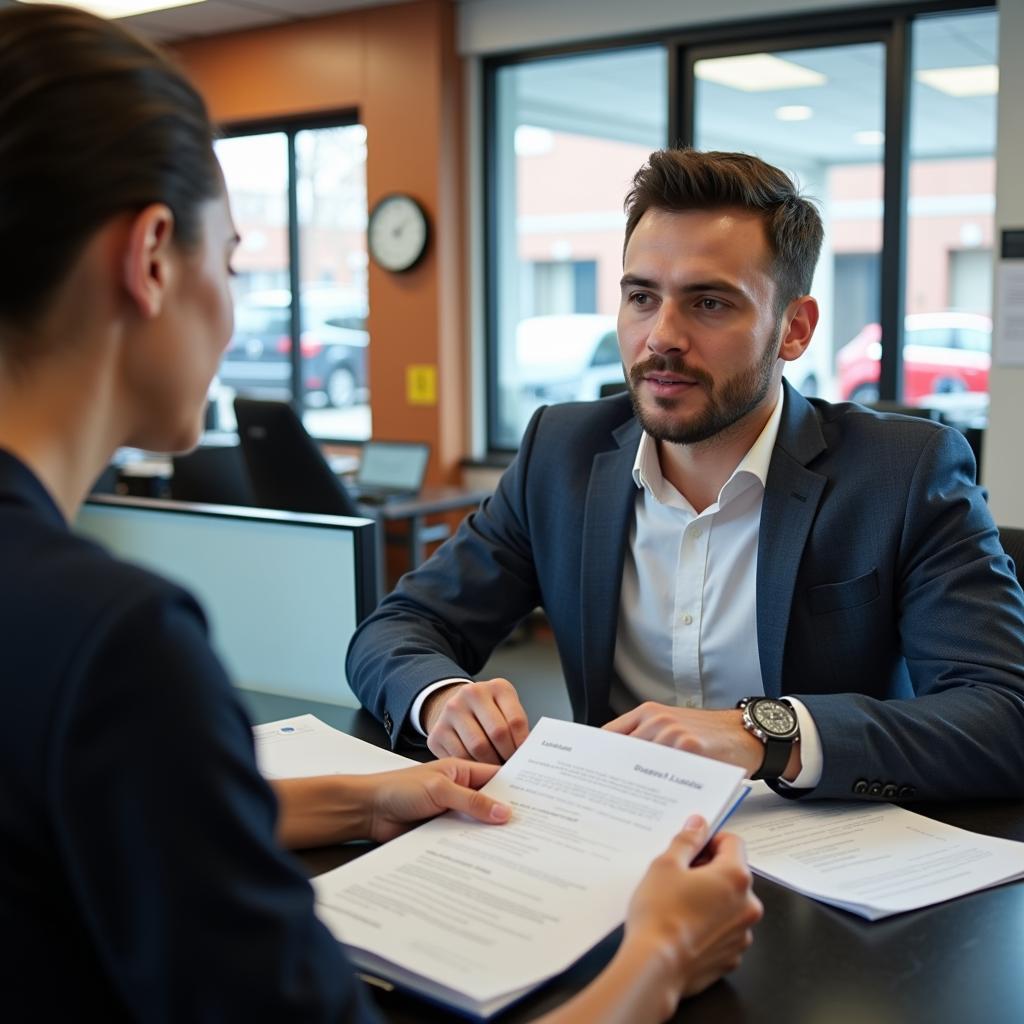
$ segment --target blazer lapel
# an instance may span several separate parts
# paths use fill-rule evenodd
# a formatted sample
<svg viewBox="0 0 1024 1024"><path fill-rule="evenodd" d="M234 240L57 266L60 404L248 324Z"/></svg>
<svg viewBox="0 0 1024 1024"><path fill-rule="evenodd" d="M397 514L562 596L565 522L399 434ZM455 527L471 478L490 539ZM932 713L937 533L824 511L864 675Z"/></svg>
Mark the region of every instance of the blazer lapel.
<svg viewBox="0 0 1024 1024"><path fill-rule="evenodd" d="M641 433L639 423L632 419L612 433L619 447L595 455L585 503L581 555L581 650L586 704L584 721L593 724L603 721L607 708L612 676L622 574L630 521L636 499L636 488L631 474Z"/></svg>
<svg viewBox="0 0 1024 1024"><path fill-rule="evenodd" d="M782 692L782 663L796 577L804 549L827 478L806 468L807 464L827 447L814 408L786 382L783 415L769 469L763 501L759 534L756 597L757 634L762 678L765 694L777 698Z"/></svg>

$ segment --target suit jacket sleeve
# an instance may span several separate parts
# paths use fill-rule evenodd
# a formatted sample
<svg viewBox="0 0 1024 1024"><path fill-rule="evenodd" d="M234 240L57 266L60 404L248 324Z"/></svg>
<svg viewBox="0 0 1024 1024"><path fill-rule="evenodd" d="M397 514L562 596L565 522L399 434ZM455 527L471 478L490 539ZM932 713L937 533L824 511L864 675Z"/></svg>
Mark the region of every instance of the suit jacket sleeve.
<svg viewBox="0 0 1024 1024"><path fill-rule="evenodd" d="M496 491L425 564L403 578L398 586L358 628L349 646L346 664L348 681L363 705L381 720L395 744L418 692L434 681L455 677L472 678L515 625L541 602L533 557L526 494L532 452L543 408L532 416L515 460L502 477Z"/></svg>
<svg viewBox="0 0 1024 1024"><path fill-rule="evenodd" d="M931 430L906 484L898 483L878 498L880 516L895 522L892 540L881 540L886 528L880 521L856 524L843 543L895 547L878 558L878 565L893 564L881 574L881 593L860 595L864 603L848 609L838 607L855 595L818 586L808 595L814 614L817 642L841 663L834 672L857 671L856 666L894 666L879 678L844 679L850 693L795 693L812 713L820 734L824 758L823 775L812 796L877 799L945 799L979 797L1020 797L1024 791L1024 596L1001 546L981 489L974 482L974 459L964 439L956 430ZM856 643L874 646L860 659ZM902 510L893 504L893 494L906 503ZM827 632L842 615L843 627ZM804 648L804 659L816 656Z"/></svg>

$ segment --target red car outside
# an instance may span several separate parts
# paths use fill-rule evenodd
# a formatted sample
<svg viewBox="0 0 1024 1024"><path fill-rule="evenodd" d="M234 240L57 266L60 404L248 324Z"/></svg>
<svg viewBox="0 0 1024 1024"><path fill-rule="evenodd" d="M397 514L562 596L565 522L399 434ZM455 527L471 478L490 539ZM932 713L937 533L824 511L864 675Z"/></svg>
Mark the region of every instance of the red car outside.
<svg viewBox="0 0 1024 1024"><path fill-rule="evenodd" d="M989 317L970 313L939 312L908 315L905 320L904 349L904 401L910 404L922 403L929 395L988 391L992 323ZM865 403L877 401L881 350L881 329L879 324L869 324L837 352L838 390L842 399Z"/></svg>

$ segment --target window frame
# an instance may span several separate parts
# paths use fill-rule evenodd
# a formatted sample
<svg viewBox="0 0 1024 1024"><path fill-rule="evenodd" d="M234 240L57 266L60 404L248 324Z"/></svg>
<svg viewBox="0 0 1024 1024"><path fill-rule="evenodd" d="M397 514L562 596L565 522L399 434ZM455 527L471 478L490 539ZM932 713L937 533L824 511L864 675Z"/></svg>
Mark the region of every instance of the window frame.
<svg viewBox="0 0 1024 1024"><path fill-rule="evenodd" d="M495 183L498 170L497 80L500 69L554 57L591 55L660 44L667 50L668 138L689 146L694 138L696 92L693 65L702 58L774 49L798 49L868 42L883 43L886 57L885 66L882 245L879 263L879 320L882 331L879 389L880 400L899 401L903 392L903 359L907 237L909 229L910 110L912 23L920 17L999 9L993 0L933 0L925 3L863 8L817 14L810 29L806 13L737 21L688 29L669 29L491 55L483 60L483 135L484 349L486 449L489 454L513 453L517 449L496 444L498 401L498 190Z"/></svg>
<svg viewBox="0 0 1024 1024"><path fill-rule="evenodd" d="M287 227L288 283L290 294L289 310L291 391L289 403L301 419L305 411L301 344L296 339L301 339L303 330L302 303L295 298L301 296L301 252L298 205L298 175L296 137L298 133L310 130L352 127L362 125L357 108L346 108L342 110L313 115L273 119L259 119L230 121L219 124L217 136L220 140L268 134L282 134L286 136L287 158L287 188L286 201L288 221ZM349 438L316 434L316 440L323 443L362 444L366 438Z"/></svg>

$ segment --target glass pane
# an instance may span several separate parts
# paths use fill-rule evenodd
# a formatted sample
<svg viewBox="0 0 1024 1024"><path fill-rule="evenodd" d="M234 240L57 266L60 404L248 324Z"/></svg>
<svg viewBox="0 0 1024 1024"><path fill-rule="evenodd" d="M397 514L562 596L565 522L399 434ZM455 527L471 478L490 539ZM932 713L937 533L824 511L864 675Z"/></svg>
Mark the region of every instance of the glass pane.
<svg viewBox="0 0 1024 1024"><path fill-rule="evenodd" d="M296 135L297 181L303 332L302 340L304 420L312 435L363 440L371 434L368 370L366 219L366 130L361 124L299 131Z"/></svg>
<svg viewBox="0 0 1024 1024"><path fill-rule="evenodd" d="M916 18L912 32L911 150L904 348L904 402L939 408L948 419L963 426L984 426L987 412L993 258L998 16L993 10Z"/></svg>
<svg viewBox="0 0 1024 1024"><path fill-rule="evenodd" d="M805 394L829 398L863 396L848 367L867 360L869 380L877 382L879 295L883 205L884 93L885 49L880 42L709 58L696 61L695 142L698 148L751 152L795 177L805 193L819 201L826 235L812 290L821 307L821 319L810 347L798 361L786 365L786 377ZM867 356L852 358L865 349L874 355L874 363Z"/></svg>
<svg viewBox="0 0 1024 1024"><path fill-rule="evenodd" d="M515 447L532 411L545 402L597 398L602 384L623 381L618 352L609 360L607 338L614 331L618 300L624 218L622 202L632 177L652 150L665 145L667 134L667 62L663 46L543 60L501 68L496 81L496 152L494 176L497 251L495 310L498 329L490 372L495 375L496 406L490 410L492 446Z"/></svg>
<svg viewBox="0 0 1024 1024"><path fill-rule="evenodd" d="M290 301L288 258L287 165L287 138L282 132L217 140L216 150L224 172L234 217L242 240L233 260L236 328L224 357L215 387L216 427L233 430L235 424L231 401L236 393L247 397L290 399L292 394L290 361Z"/></svg>

